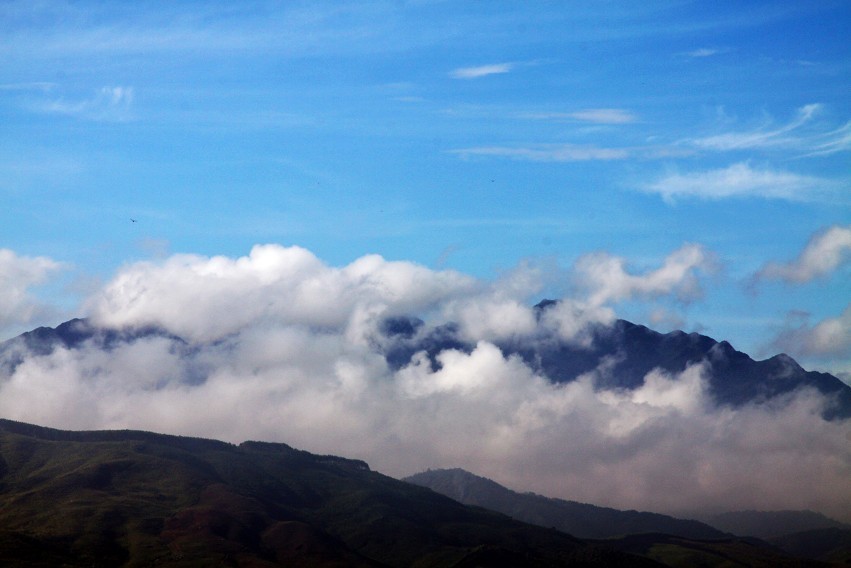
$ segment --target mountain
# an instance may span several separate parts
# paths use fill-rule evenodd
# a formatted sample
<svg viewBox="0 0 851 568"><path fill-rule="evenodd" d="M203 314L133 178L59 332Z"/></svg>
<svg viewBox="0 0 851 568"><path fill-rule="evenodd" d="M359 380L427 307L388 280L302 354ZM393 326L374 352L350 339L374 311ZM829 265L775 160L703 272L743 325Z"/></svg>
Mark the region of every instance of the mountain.
<svg viewBox="0 0 851 568"><path fill-rule="evenodd" d="M790 554L800 557L830 562L846 566L851 565L851 527L845 528L838 528L834 527L810 530L794 533L768 539L770 543Z"/></svg>
<svg viewBox="0 0 851 568"><path fill-rule="evenodd" d="M742 538L727 534L698 521L680 519L648 512L624 511L512 491L490 480L459 469L446 470L430 470L408 477L404 481L426 487L468 505L474 505L506 514L518 520L563 531L582 538L593 539L622 551L646 557L671 567L684 568L695 566L713 567L742 566L773 568L781 567L826 566L822 562L842 562L848 553L846 533L790 535L789 539L766 542L753 538Z"/></svg>
<svg viewBox="0 0 851 568"><path fill-rule="evenodd" d="M363 461L306 453L283 444L245 442L237 446L213 440L163 435L138 431L68 432L0 419L0 565L9 566L308 566L371 567L394 566L654 566L655 562L577 539L563 533L524 524L499 514L465 506L440 494L372 472Z"/></svg>
<svg viewBox="0 0 851 568"><path fill-rule="evenodd" d="M663 334L625 320L617 320L610 325L597 324L589 326L585 342L568 341L548 326L539 324L536 333L495 342L505 356L518 355L531 368L557 383L571 382L583 374L605 367L608 371L595 374L596 387L602 389L634 389L642 385L647 374L655 368L674 375L695 364L704 364L710 394L718 404L736 407L752 402L763 402L805 387L814 388L831 399L833 404L823 413L826 419L851 417L851 387L831 374L804 370L793 358L783 353L759 362L732 347L728 342L695 333L676 331ZM73 319L54 328L42 327L0 343L0 375L9 376L29 354L45 355L60 347L75 349L87 344L106 351L141 338L160 337L170 341L171 348L188 361L197 347L162 329L152 326L128 329L99 328L86 319ZM464 338L458 325L451 323L430 327L416 317L396 316L383 320L374 348L382 354L391 368L398 369L410 363L416 353L426 351L434 368L440 366L436 356L447 348L471 352L476 345ZM190 365L182 382L197 385L205 380L206 369ZM557 301L543 300L534 309L540 324L557 305Z"/></svg>
<svg viewBox="0 0 851 568"><path fill-rule="evenodd" d="M792 357L782 353L760 362L733 348L730 343L699 334L676 331L663 334L625 320L617 320L611 325L591 325L585 342L567 341L541 324L537 334L495 342L505 355L518 355L532 368L557 383L571 382L584 373L593 372L605 363L607 372L596 375L596 387L606 389L634 389L642 385L647 374L656 368L671 374L680 373L693 364L704 363L707 372L710 393L718 404L737 407L750 402L762 402L791 392L803 387L811 387L831 398L834 405L825 412L826 419L851 417L851 387L831 374L804 370ZM398 317L386 321L382 331L389 340L385 349L388 363L396 369L408 364L415 353L425 350L435 367L439 364L435 356L445 349L459 349L470 353L475 345L464 341L457 326L449 324L428 330L419 319ZM545 300L534 306L539 322L559 304L555 301Z"/></svg>
<svg viewBox="0 0 851 568"><path fill-rule="evenodd" d="M624 511L571 501L550 498L530 493L517 493L502 486L491 480L477 476L461 469L437 469L419 473L403 479L408 482L428 488L465 504L478 506L505 514L518 520L545 527L552 527L581 538L602 539L638 533L659 533L695 539L716 539L730 536L706 524L692 520L685 520L650 512Z"/></svg>
<svg viewBox="0 0 851 568"><path fill-rule="evenodd" d="M0 372L10 375L24 360L29 355L48 355L58 348L75 349L89 342L95 347L107 351L118 346L141 338L159 336L170 339L177 344L188 348L187 344L181 339L159 328L153 326L129 329L118 329L97 327L86 318L76 318L60 324L56 328L40 327L0 343Z"/></svg>
<svg viewBox="0 0 851 568"><path fill-rule="evenodd" d="M791 510L781 511L734 511L715 515L706 519L707 524L726 532L741 536L751 536L764 539L780 537L794 533L824 529L836 529L851 530L851 526L832 519L820 513L806 510L802 511Z"/></svg>
<svg viewBox="0 0 851 568"><path fill-rule="evenodd" d="M606 544L620 550L652 559L672 568L724 568L739 567L762 568L819 568L838 567L843 565L834 562L817 560L789 554L778 548L756 539L731 538L716 540L697 540L661 534L648 533L605 540Z"/></svg>

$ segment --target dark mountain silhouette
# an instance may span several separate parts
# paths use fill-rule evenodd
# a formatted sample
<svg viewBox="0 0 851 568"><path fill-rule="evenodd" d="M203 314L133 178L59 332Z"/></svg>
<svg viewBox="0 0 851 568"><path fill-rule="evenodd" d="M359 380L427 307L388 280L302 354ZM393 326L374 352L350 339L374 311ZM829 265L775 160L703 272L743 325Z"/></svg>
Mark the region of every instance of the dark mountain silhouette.
<svg viewBox="0 0 851 568"><path fill-rule="evenodd" d="M311 454L280 443L246 442L237 446L218 441L131 431L67 432L0 419L0 565L7 566L364 566L653 566L653 562L558 532L524 524L499 514L465 506L440 494L372 472L363 461Z"/></svg>
<svg viewBox="0 0 851 568"><path fill-rule="evenodd" d="M825 562L842 562L848 553L846 533L820 533L791 535L785 540L764 541L750 537L743 538L724 533L698 521L680 519L653 513L618 510L512 491L492 481L459 469L446 470L431 470L408 477L405 481L426 487L464 503L504 513L519 520L564 531L583 538L591 538L622 551L650 558L667 566L684 568L696 566L710 567L745 566L772 568L781 567L826 566Z"/></svg>
<svg viewBox="0 0 851 568"><path fill-rule="evenodd" d="M730 536L706 524L692 520L685 520L650 512L625 511L566 500L550 498L530 493L519 493L508 489L491 480L473 474L461 469L439 469L418 473L403 480L429 488L465 504L479 506L508 515L518 520L545 527L552 527L581 538L603 539L638 533L661 533L695 539L716 539Z"/></svg>
<svg viewBox="0 0 851 568"><path fill-rule="evenodd" d="M719 342L707 336L679 331L663 334L625 320L617 320L611 326L595 325L589 331L590 343L582 345L562 339L554 332L541 331L532 337L522 336L496 343L505 355L518 355L531 367L555 382L570 382L583 374L595 371L605 361L608 365L607 372L596 374L596 385L600 388L634 389L642 385L648 372L657 369L673 374L682 372L690 365L703 363L707 371L710 393L718 404L736 407L753 402L763 402L805 387L813 388L832 399L833 405L824 413L827 419L851 417L851 388L831 374L804 370L791 356L780 354L762 361L756 361L746 354L736 350L726 341ZM445 349L457 349L469 352L476 346L461 339L457 327L450 324L427 330L419 319L395 317L382 328L389 341L385 349L388 364L397 369L409 363L415 352L426 351L435 369L439 364L435 356ZM545 300L534 306L539 318L558 303L551 300Z"/></svg>
<svg viewBox="0 0 851 568"><path fill-rule="evenodd" d="M104 350L110 350L124 343L147 337L160 336L168 338L185 347L186 343L179 338L161 329L151 326L140 328L117 329L94 326L88 319L76 318L61 324L54 328L48 327L40 327L0 343L0 371L10 374L30 355L48 355L58 348L75 349L87 343Z"/></svg>
<svg viewBox="0 0 851 568"><path fill-rule="evenodd" d="M606 544L619 550L650 558L673 568L726 568L739 567L762 568L824 568L841 565L798 556L793 556L770 544L756 539L730 538L715 540L699 540L661 534L635 534L615 539L605 540Z"/></svg>
<svg viewBox="0 0 851 568"><path fill-rule="evenodd" d="M799 557L830 562L844 566L851 565L851 527L845 528L833 527L797 532L768 539L769 542L788 553Z"/></svg>
<svg viewBox="0 0 851 568"><path fill-rule="evenodd" d="M807 510L761 511L748 510L728 512L712 516L706 519L707 524L729 533L741 536L751 536L764 539L784 536L789 534L822 529L840 529L851 530L851 526L830 518L820 513Z"/></svg>

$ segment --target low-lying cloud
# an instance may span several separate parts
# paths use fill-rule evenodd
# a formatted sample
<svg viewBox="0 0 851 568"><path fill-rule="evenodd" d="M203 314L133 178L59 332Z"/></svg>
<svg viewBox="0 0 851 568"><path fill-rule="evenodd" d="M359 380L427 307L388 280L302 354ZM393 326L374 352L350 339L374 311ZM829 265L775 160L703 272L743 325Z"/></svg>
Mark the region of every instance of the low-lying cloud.
<svg viewBox="0 0 851 568"><path fill-rule="evenodd" d="M137 428L239 441L253 439L285 442L310 451L362 458L384 473L401 477L430 467L463 467L516 488L604 505L679 513L710 509L816 509L847 520L851 504L851 447L848 443L848 421L826 421L820 416L826 402L817 392L800 391L768 403L719 408L707 391L707 368L697 363L676 376L652 370L636 390L600 390L598 378L611 371L606 362L572 382L557 385L518 357L505 355L496 344L506 336L551 337L550 330L580 342L587 327L613 321L613 303L643 293L694 296L697 276L707 262L707 252L693 244L673 252L658 268L634 275L615 257L599 256L578 262L573 272L590 276L605 292L581 291L538 316L527 300L540 289L540 275L526 266L496 282L485 282L454 271L439 271L369 255L341 268L328 266L303 248L265 245L240 258L177 255L159 263L138 263L125 267L89 302L90 317L100 325L142 327L154 325L184 339L152 334L105 350L92 343L77 349L59 348L46 355L31 354L0 382L0 416L64 428ZM432 360L422 352L400 367L389 366L383 352L382 321L405 314L418 316L429 330L454 322L473 347L469 350L444 349Z"/></svg>

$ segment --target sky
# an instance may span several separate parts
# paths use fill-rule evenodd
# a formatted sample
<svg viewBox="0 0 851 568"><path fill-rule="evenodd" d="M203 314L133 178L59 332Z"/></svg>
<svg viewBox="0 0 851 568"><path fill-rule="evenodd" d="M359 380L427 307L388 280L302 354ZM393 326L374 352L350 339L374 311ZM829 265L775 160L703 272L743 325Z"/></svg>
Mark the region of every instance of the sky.
<svg viewBox="0 0 851 568"><path fill-rule="evenodd" d="M154 344L129 353L120 370L137 369L126 384L87 382L93 376L121 374L94 353L82 359L41 360L28 371L31 383L0 391L4 415L60 426L147 427L233 439L259 435L338 454L348 446L397 475L415 471L385 456L430 415L445 414L425 403L448 392L463 395L451 409L510 409L529 432L550 432L535 444L515 433L544 469L523 473L503 442L483 448L409 445L406 456L419 455L423 466L488 465L520 489L539 488L603 499L629 472L657 466L607 454L613 431L648 435L644 426L671 421L658 445L672 457L687 429L713 457L718 415L701 405L702 380L695 369L679 387L663 376L629 399L576 390L555 393L532 377L524 387L515 379L531 372L493 352L489 340L533 328L528 307L544 298L561 298L574 310L560 331L569 337L586 323L622 317L664 332L676 329L704 333L761 359L785 351L808 368L832 372L851 384L851 5L846 2L333 2L1 2L0 9L0 339L79 316L114 325L156 324L202 342L242 336L238 362L209 355L225 378L191 395L175 385L177 417L158 411L149 386L189 372ZM363 352L364 329L377 313L460 321L470 338L481 342L473 354L449 353L445 376L414 368L395 376ZM851 468L851 455L835 453L847 434L811 420L812 399L791 400L786 421L762 408L728 417L732 433L758 423L776 433L795 431L784 443L809 443L826 465L824 485L834 490ZM545 463L564 425L577 426L588 416L604 416L583 450L592 464L619 463L598 495L555 481L571 463ZM316 415L285 431L276 412L254 414L256 429L234 427L247 408L279 400L285 391L300 401L344 397L325 409L328 417L349 419L349 436L330 434ZM458 367L473 381L481 368L506 384L506 400L486 400L449 370ZM188 417L215 394L236 401L230 420ZM677 509L663 498L682 487L646 494L633 486L619 504ZM274 357L263 332L329 361L315 365L288 348ZM434 437L479 424L457 424L447 413ZM58 387L48 376L63 367L76 378ZM726 485L694 499L694 507L719 499ZM165 353L161 368L135 369L155 353ZM775 487L774 498L793 488L796 469ZM364 442L391 422L394 439ZM694 456L694 474L708 476L709 460ZM298 381L312 372L331 381L309 387ZM816 507L832 501L829 493L812 497ZM824 446L801 437L823 433ZM751 456L753 439L736 446ZM384 392L391 374L398 391Z"/></svg>

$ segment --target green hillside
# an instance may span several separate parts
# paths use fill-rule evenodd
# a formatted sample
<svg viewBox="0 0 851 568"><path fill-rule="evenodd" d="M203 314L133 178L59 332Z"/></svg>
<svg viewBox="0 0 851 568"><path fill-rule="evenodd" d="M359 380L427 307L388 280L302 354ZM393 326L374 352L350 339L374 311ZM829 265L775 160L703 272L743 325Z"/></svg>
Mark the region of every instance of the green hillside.
<svg viewBox="0 0 851 568"><path fill-rule="evenodd" d="M556 531L533 527L481 509L470 508L430 491L372 472L364 462L310 454L282 444L248 442L235 446L221 442L131 431L67 432L0 420L0 566L232 566L249 567L282 566L651 566L651 561L585 542Z"/></svg>

